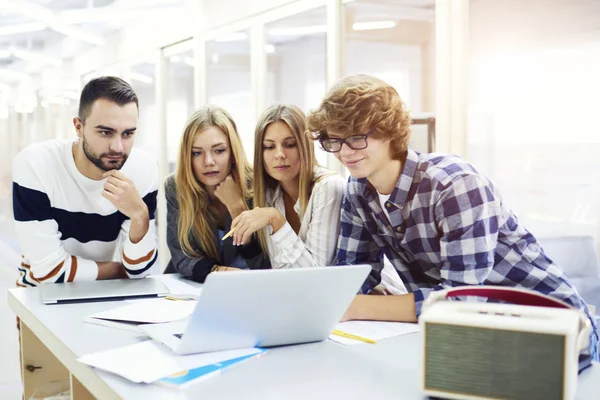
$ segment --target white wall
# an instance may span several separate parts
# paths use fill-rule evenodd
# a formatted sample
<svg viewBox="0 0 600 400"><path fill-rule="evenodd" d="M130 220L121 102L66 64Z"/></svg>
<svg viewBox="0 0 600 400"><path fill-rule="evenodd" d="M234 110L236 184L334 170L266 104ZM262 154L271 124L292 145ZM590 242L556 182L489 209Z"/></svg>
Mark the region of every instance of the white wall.
<svg viewBox="0 0 600 400"><path fill-rule="evenodd" d="M504 194L506 203L514 210L528 229L538 236L591 235L600 240L600 122L597 117L600 106L600 37L597 30L600 26L600 10L595 2L584 0L551 0L544 2L529 0L473 0L471 6L471 45L469 117L469 159L496 182Z"/></svg>
<svg viewBox="0 0 600 400"><path fill-rule="evenodd" d="M435 113L436 95L436 50L435 29L435 25L431 24L429 40L423 44L422 50L423 52L422 57L423 61L422 65L423 79L423 101L422 103L423 107L422 111L428 113Z"/></svg>

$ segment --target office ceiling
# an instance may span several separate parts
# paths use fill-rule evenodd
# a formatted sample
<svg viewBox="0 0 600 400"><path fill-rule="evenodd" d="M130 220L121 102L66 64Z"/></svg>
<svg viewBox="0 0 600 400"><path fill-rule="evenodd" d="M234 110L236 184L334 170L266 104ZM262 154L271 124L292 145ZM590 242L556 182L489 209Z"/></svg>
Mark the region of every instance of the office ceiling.
<svg viewBox="0 0 600 400"><path fill-rule="evenodd" d="M152 16L156 17L167 10L177 9L196 0L0 0L0 86L16 84L26 75L38 74L48 67L60 67L83 51L95 46L102 46L105 39L113 33ZM402 27L385 31L356 33L350 28L349 33L355 38L368 38L377 35L382 39L386 36L394 36L408 30L413 40L419 42L419 36L414 28L409 24L433 20L435 0L354 0L344 5L349 21L367 21L380 19L406 20ZM318 9L270 24L268 28L326 24L325 6ZM292 36L270 37L267 42L275 44L296 40L304 35ZM237 48L243 53L249 52L249 45L241 43L231 43L232 50ZM144 72L144 66L134 67ZM219 46L227 48L227 44L223 43Z"/></svg>
<svg viewBox="0 0 600 400"><path fill-rule="evenodd" d="M149 16L182 6L187 0L0 0L0 83L18 79L20 73L35 74L50 66L60 66L64 60L72 59L80 52L94 46L102 46L106 37L126 26Z"/></svg>

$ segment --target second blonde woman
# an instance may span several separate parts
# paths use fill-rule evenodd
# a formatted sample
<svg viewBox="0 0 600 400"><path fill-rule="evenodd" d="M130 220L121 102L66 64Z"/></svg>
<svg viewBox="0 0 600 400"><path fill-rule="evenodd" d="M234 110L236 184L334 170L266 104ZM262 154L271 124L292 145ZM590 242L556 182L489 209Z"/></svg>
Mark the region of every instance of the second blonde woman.
<svg viewBox="0 0 600 400"><path fill-rule="evenodd" d="M291 105L275 105L266 110L261 117L255 131L254 188L254 201L255 209L242 212L232 223L234 230L233 241L234 245L242 245L252 239L253 233L257 232L263 251L268 254L273 268L309 267L331 265L334 257L340 226L340 212L344 183L340 176L318 165L315 159L313 143L307 135L305 114L298 107Z"/></svg>
<svg viewBox="0 0 600 400"><path fill-rule="evenodd" d="M201 109L192 114L188 120L181 143L176 173L168 177L165 186L167 201L167 241L172 258L165 272L178 272L185 277L203 283L209 273L217 271L268 268L268 263L262 256L262 251L256 239L252 237L244 247L234 247L230 240L220 240L230 228L232 220L251 206L251 169L247 161L234 121L224 109L212 106Z"/></svg>

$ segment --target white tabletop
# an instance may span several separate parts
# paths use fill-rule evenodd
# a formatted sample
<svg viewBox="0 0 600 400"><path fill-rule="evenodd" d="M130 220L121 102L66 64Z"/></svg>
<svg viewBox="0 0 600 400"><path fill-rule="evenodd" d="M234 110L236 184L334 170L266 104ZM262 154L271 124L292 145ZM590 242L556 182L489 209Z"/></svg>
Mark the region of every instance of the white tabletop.
<svg viewBox="0 0 600 400"><path fill-rule="evenodd" d="M220 375L200 382L184 392L158 385L134 384L121 377L94 369L77 362L76 358L89 353L110 349L147 340L142 334L82 322L84 316L119 306L119 302L109 302L61 305L45 305L41 302L39 289L34 288L9 290L9 303L11 307L46 345L89 390L100 398L146 399L150 400L211 398L228 399L288 399L389 399L423 399L419 381L421 336L417 333L379 341L377 345L362 344L353 346L344 346L330 341L270 349L266 356L237 366ZM596 365L582 373L579 378L577 400L597 399L600 392L600 366ZM175 275L163 279L179 279Z"/></svg>

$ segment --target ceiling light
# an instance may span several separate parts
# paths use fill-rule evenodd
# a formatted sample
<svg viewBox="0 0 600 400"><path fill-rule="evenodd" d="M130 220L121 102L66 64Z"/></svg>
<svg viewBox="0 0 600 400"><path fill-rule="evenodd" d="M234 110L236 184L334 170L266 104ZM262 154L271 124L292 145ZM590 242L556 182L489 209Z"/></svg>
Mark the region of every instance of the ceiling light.
<svg viewBox="0 0 600 400"><path fill-rule="evenodd" d="M44 64L49 64L55 66L62 66L62 59L38 53L28 51L13 49L12 53L14 57L29 61L36 62Z"/></svg>
<svg viewBox="0 0 600 400"><path fill-rule="evenodd" d="M241 41L249 39L247 33L243 32L236 32L238 33L228 34L222 35L215 38L215 42L226 42Z"/></svg>
<svg viewBox="0 0 600 400"><path fill-rule="evenodd" d="M0 59L3 58L10 58L12 55L11 51L7 50L0 50Z"/></svg>
<svg viewBox="0 0 600 400"><path fill-rule="evenodd" d="M69 99L76 100L80 100L80 93L73 91L66 90L65 92L64 90L64 97Z"/></svg>
<svg viewBox="0 0 600 400"><path fill-rule="evenodd" d="M36 20L44 20L49 19L53 17L53 12L49 9L38 4L32 2L19 0L5 0L0 2L0 8L14 12Z"/></svg>
<svg viewBox="0 0 600 400"><path fill-rule="evenodd" d="M14 35L15 34L32 32L41 31L47 28L47 25L44 23L38 22L40 23L31 23L17 24L0 27L0 36Z"/></svg>
<svg viewBox="0 0 600 400"><path fill-rule="evenodd" d="M276 28L268 30L268 34L274 36L296 36L323 33L327 31L327 25L313 25L311 26L304 26L285 28Z"/></svg>
<svg viewBox="0 0 600 400"><path fill-rule="evenodd" d="M51 29L56 31L65 35L74 37L86 42L100 46L104 45L104 41L101 37L87 33L77 28L66 25L56 23L50 25Z"/></svg>
<svg viewBox="0 0 600 400"><path fill-rule="evenodd" d="M194 60L192 57L185 57L183 61L186 64L193 67L195 65Z"/></svg>
<svg viewBox="0 0 600 400"><path fill-rule="evenodd" d="M50 28L66 35L75 37L83 41L98 45L103 45L104 41L101 37L90 34L78 28L62 23L51 9L28 1L20 0L0 0L0 9L8 10L36 20L46 25Z"/></svg>
<svg viewBox="0 0 600 400"><path fill-rule="evenodd" d="M137 8L125 8L114 6L103 6L105 7L82 8L67 10L61 12L57 14L57 21L66 24L83 24L103 22L105 23L116 22L125 22L137 19L146 19L156 17L162 15L167 11L178 10L175 8L147 8L143 9Z"/></svg>
<svg viewBox="0 0 600 400"><path fill-rule="evenodd" d="M135 80L140 82L150 84L154 82L154 80L151 76L139 73L134 72L130 72L129 76L131 80Z"/></svg>
<svg viewBox="0 0 600 400"><path fill-rule="evenodd" d="M180 56L174 55L173 57L172 55L169 59L171 63L178 63L182 61Z"/></svg>
<svg viewBox="0 0 600 400"><path fill-rule="evenodd" d="M266 53L271 54L275 52L275 46L272 44L267 44L265 47L265 49Z"/></svg>
<svg viewBox="0 0 600 400"><path fill-rule="evenodd" d="M6 91L10 90L10 85L6 84L7 83L0 82L0 91Z"/></svg>
<svg viewBox="0 0 600 400"><path fill-rule="evenodd" d="M14 109L16 113L21 114L29 114L33 112L33 110L25 107L26 106L18 106L16 104Z"/></svg>
<svg viewBox="0 0 600 400"><path fill-rule="evenodd" d="M20 80L24 80L29 78L31 77L27 74L20 71L13 70L7 69L0 69L0 77L5 77L11 79Z"/></svg>
<svg viewBox="0 0 600 400"><path fill-rule="evenodd" d="M192 50L194 47L194 39L187 39L182 41L164 48L163 49L163 56L168 57L175 55Z"/></svg>
<svg viewBox="0 0 600 400"><path fill-rule="evenodd" d="M69 99L62 97L58 96L48 97L47 101L49 104L68 105L69 105L70 102Z"/></svg>
<svg viewBox="0 0 600 400"><path fill-rule="evenodd" d="M395 21L387 20L389 21L382 21L362 22L358 22L354 23L352 27L355 31L373 30L388 29L393 28L397 25Z"/></svg>

